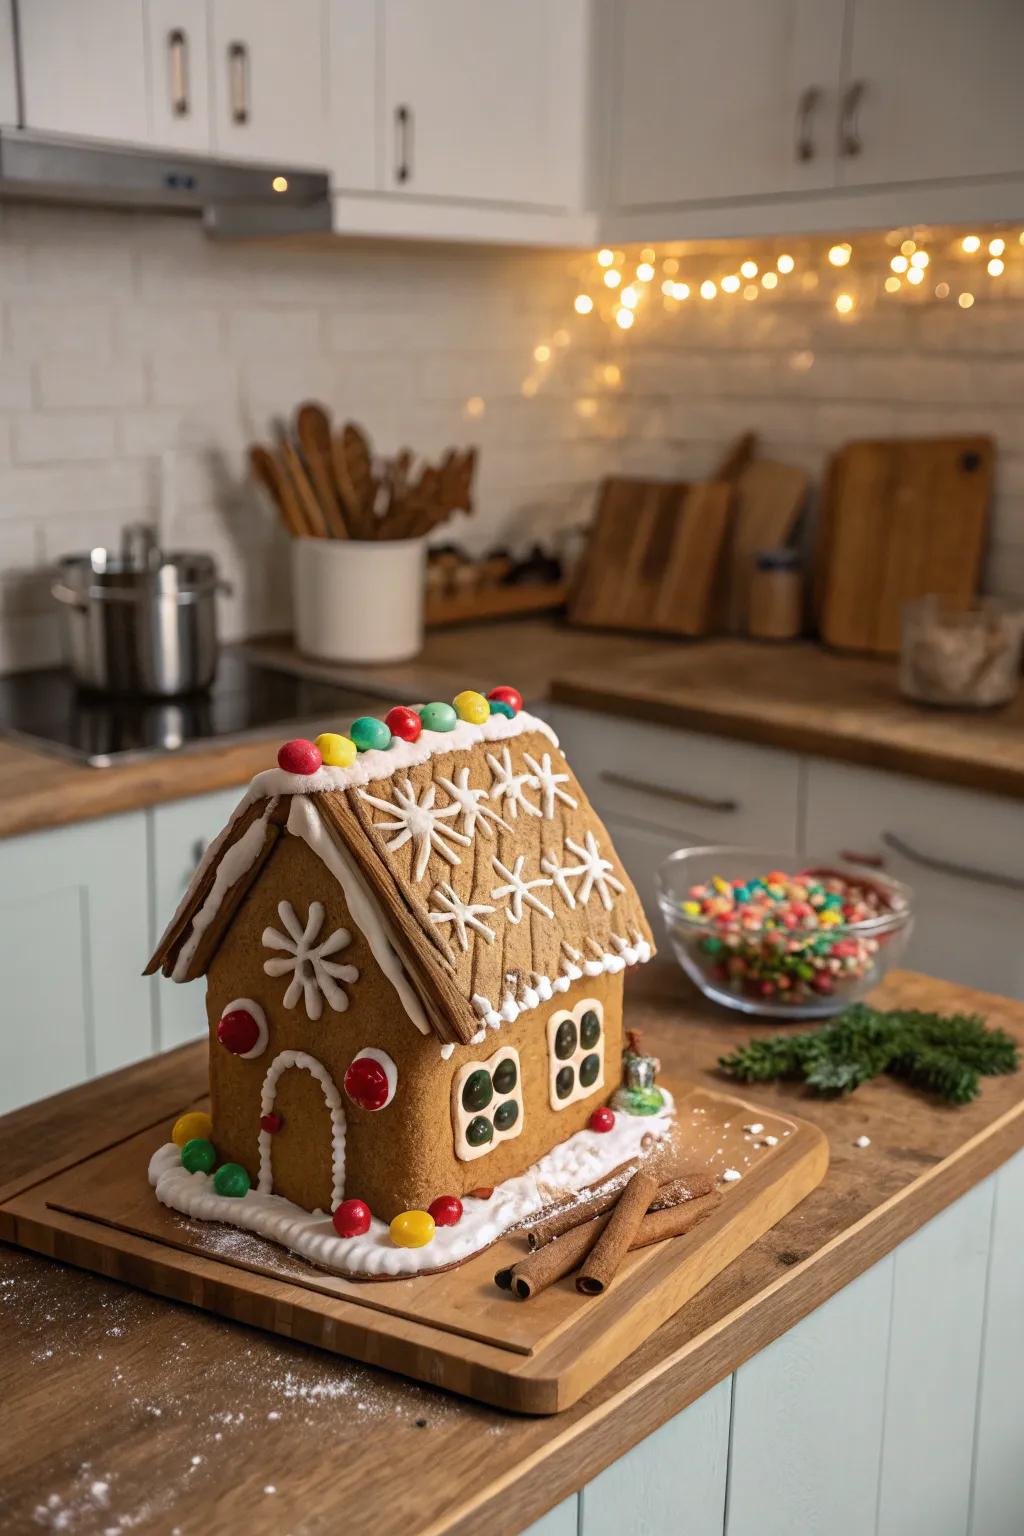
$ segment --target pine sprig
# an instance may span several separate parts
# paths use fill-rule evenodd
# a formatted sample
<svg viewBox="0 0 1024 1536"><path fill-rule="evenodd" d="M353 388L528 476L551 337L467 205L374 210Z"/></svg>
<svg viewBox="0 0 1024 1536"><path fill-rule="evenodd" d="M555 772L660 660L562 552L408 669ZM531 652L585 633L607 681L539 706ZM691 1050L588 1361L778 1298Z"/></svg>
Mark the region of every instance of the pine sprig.
<svg viewBox="0 0 1024 1536"><path fill-rule="evenodd" d="M718 1060L721 1069L743 1082L763 1082L780 1078L804 1080L810 1089L824 1095L843 1096L884 1071L954 1104L968 1103L979 1094L981 1076L1007 1074L1019 1069L1019 1052L1014 1040L1001 1029L988 1027L980 1016L964 1014L943 1015L912 1010L879 1011L858 1003L825 1026L809 1032L757 1040Z"/></svg>

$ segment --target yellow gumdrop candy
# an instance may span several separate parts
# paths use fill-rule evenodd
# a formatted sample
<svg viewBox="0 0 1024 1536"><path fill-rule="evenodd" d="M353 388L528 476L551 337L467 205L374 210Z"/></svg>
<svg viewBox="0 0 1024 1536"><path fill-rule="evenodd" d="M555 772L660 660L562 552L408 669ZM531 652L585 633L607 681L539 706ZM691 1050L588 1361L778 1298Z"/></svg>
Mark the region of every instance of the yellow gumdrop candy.
<svg viewBox="0 0 1024 1536"><path fill-rule="evenodd" d="M321 733L316 739L315 743L321 754L323 764L330 767L347 767L353 764L357 755L356 744L347 736L335 733Z"/></svg>
<svg viewBox="0 0 1024 1536"><path fill-rule="evenodd" d="M434 1218L427 1212L422 1210L408 1210L397 1215L390 1223L390 1236L395 1245L401 1247L416 1248L424 1246L432 1240L436 1231Z"/></svg>
<svg viewBox="0 0 1024 1536"><path fill-rule="evenodd" d="M487 699L480 693L472 690L465 690L455 697L453 704L459 719L474 724L482 724L490 718L490 705Z"/></svg>
<svg viewBox="0 0 1024 1536"><path fill-rule="evenodd" d="M179 1117L172 1128L172 1140L179 1147L183 1147L189 1140L196 1139L211 1140L213 1133L212 1119L207 1113L195 1111L186 1113Z"/></svg>

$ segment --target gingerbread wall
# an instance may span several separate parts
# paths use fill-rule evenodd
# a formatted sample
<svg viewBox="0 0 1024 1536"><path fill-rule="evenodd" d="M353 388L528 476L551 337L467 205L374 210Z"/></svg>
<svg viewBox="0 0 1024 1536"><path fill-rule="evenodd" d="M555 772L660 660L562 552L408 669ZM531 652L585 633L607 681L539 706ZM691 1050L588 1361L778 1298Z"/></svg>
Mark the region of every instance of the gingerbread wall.
<svg viewBox="0 0 1024 1536"><path fill-rule="evenodd" d="M492 1031L477 1046L457 1046L445 1060L437 1037L422 1034L408 1017L392 987L378 969L366 941L349 916L341 889L305 843L285 834L240 908L210 967L207 998L211 1046L211 1085L214 1137L221 1159L240 1162L257 1182L262 1088L268 1067L280 1051L304 1052L322 1065L339 1092L345 1119L345 1196L365 1199L375 1214L387 1220L402 1209L426 1207L438 1194L459 1194L508 1179L585 1124L595 1104L607 1099L618 1083L621 1046L622 975L585 978L510 1025ZM270 1141L274 1190L307 1209L330 1209L332 1176L331 1117L321 1082L297 1066L282 1072L273 1105L283 1124ZM331 954L332 961L356 967L359 979L337 981L350 1000L345 1011L336 1011L323 999L320 1019L308 1019L303 997L287 1009L283 1000L292 975L266 976L264 961L288 953L263 946L264 929L287 933L277 905L288 901L303 928L313 901L324 906L317 942L345 927L351 941ZM523 1105L520 1134L499 1138L469 1162L454 1156L451 1084L469 1063L484 1063L498 1051L517 1051ZM547 1023L552 1014L570 1012L591 998L603 1013L604 1083L555 1111L549 1104L550 1063ZM365 1047L377 1047L393 1059L399 1073L392 1103L375 1113L354 1105L341 1088L344 1074L353 1057ZM231 1000L255 1000L266 1014L269 1037L266 1049L250 1061L231 1054L217 1042L216 1023Z"/></svg>

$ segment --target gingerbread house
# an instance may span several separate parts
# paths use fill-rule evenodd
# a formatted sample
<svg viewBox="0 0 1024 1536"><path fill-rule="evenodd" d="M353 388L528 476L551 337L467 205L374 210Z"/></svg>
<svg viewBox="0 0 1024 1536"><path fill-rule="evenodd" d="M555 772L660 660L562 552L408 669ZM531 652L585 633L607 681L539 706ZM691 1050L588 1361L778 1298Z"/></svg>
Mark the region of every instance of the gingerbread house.
<svg viewBox="0 0 1024 1536"><path fill-rule="evenodd" d="M355 722L347 735L285 744L277 768L257 775L229 824L209 849L148 966L181 983L205 976L210 1045L211 1139L217 1161L236 1169L241 1193L328 1215L346 1203L364 1204L377 1224L428 1210L440 1199L484 1199L586 1128L620 1082L624 972L653 953L651 936L639 898L547 723L523 711L516 690L503 688L484 700L480 694ZM188 1214L225 1216L209 1179L189 1186Z"/></svg>

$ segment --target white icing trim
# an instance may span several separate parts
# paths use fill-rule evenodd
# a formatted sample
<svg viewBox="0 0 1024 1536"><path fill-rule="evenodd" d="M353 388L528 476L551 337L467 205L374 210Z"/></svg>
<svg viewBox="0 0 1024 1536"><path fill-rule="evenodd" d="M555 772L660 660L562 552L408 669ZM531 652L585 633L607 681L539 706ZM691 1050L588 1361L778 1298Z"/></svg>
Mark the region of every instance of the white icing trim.
<svg viewBox="0 0 1024 1536"><path fill-rule="evenodd" d="M347 1239L338 1237L328 1216L313 1215L281 1197L251 1189L242 1199L216 1195L211 1174L190 1174L181 1165L179 1148L171 1142L157 1149L149 1164L149 1178L160 1202L190 1218L226 1223L278 1243L324 1269L364 1276L398 1277L440 1269L463 1261L487 1247L510 1228L525 1221L560 1198L599 1183L630 1160L646 1155L645 1138L662 1141L671 1131L675 1108L669 1091L662 1089L666 1105L656 1116L633 1116L617 1111L612 1129L604 1134L585 1129L561 1142L526 1172L495 1187L490 1200L463 1196L464 1217L453 1227L438 1227L432 1242L419 1249L399 1248L391 1242L387 1224L374 1217L367 1234Z"/></svg>
<svg viewBox="0 0 1024 1536"><path fill-rule="evenodd" d="M353 984L359 979L359 970L354 966L326 958L347 948L351 941L351 934L344 926L336 929L319 943L315 942L322 928L325 915L323 904L316 900L310 903L306 924L301 924L290 901L280 901L277 909L285 934L270 926L263 929L262 947L282 952L264 961L263 970L269 977L292 976L284 995L283 1006L293 1011L303 999L307 1018L314 1022L321 1018L324 998L335 1012L345 1012L350 999L338 982Z"/></svg>
<svg viewBox="0 0 1024 1536"><path fill-rule="evenodd" d="M261 1118L273 1112L278 1080L284 1071L293 1067L310 1072L321 1085L331 1118L332 1130L332 1181L331 1204L332 1211L344 1198L346 1122L340 1094L325 1066L307 1053L289 1050L279 1053L271 1062L263 1083L261 1097ZM259 1165L258 1190L265 1195L272 1194L272 1134L261 1126L259 1137Z"/></svg>
<svg viewBox="0 0 1024 1536"><path fill-rule="evenodd" d="M248 1052L237 1053L240 1060L254 1059L264 1052L268 1043L268 1027L264 1011L258 1003L249 998L238 998L231 1001L222 1009L221 1018L230 1012L243 1010L249 1013L257 1024L259 1032L256 1043Z"/></svg>
<svg viewBox="0 0 1024 1536"><path fill-rule="evenodd" d="M440 1053L442 1060L447 1061L450 1059L455 1049L455 1042L446 1042L440 1046Z"/></svg>
<svg viewBox="0 0 1024 1536"><path fill-rule="evenodd" d="M333 836L321 817L306 797L297 795L291 801L287 825L288 832L304 840L341 886L353 921L366 938L378 966L394 987L410 1019L425 1036L432 1032L419 998L393 946L382 916L361 875L338 840Z"/></svg>
<svg viewBox="0 0 1024 1536"><path fill-rule="evenodd" d="M529 999L535 995L539 1001L549 1001L554 994L567 992L574 982L586 976L595 977L601 974L617 974L628 966L644 963L650 959L652 952L650 944L637 931L631 942L615 934L611 935L612 952L600 952L580 965L575 962L584 959L577 950L563 942L559 976L550 979L536 972L530 972L530 986L524 990L521 1001L517 1001L510 992L504 995L499 1012L487 996L477 993L471 997L471 1006L487 1027L498 1028L503 1023L510 1023L537 1005ZM469 1043L476 1043L485 1036L481 1030ZM596 941L590 941L594 948L598 948Z"/></svg>
<svg viewBox="0 0 1024 1536"><path fill-rule="evenodd" d="M271 799L262 817L253 822L243 835L225 852L218 865L212 887L205 901L192 919L189 935L178 954L171 975L174 981L181 982L187 979L187 973L202 938L216 917L227 893L252 866L263 849L269 826L269 817L278 801ZM212 844L200 866L200 871L207 867L217 844ZM224 835L234 823L241 811L241 807ZM198 872L189 890L194 887Z"/></svg>
<svg viewBox="0 0 1024 1536"><path fill-rule="evenodd" d="M372 1113L388 1107L394 1098L397 1089L398 1077L398 1069L392 1058L382 1050L372 1047L366 1047L357 1052L350 1065L361 1059L371 1059L377 1063L383 1068L387 1083L387 1096L383 1104L375 1107Z"/></svg>

